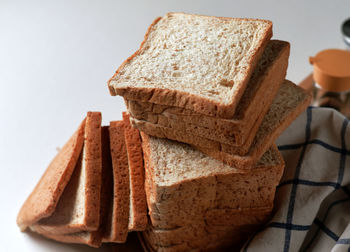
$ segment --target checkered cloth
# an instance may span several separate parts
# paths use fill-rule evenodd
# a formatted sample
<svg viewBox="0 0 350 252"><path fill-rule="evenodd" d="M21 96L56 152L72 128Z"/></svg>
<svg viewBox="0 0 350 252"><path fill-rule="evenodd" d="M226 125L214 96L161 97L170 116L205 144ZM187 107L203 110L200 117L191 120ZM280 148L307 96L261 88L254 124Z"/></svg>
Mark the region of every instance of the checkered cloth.
<svg viewBox="0 0 350 252"><path fill-rule="evenodd" d="M277 189L275 208L275 213L270 223L266 227L259 231L245 244L242 251L329 251L337 252L342 251L350 251L350 131L349 120L345 118L339 113L332 109L309 107L278 139L277 144L286 162L286 169L281 182Z"/></svg>

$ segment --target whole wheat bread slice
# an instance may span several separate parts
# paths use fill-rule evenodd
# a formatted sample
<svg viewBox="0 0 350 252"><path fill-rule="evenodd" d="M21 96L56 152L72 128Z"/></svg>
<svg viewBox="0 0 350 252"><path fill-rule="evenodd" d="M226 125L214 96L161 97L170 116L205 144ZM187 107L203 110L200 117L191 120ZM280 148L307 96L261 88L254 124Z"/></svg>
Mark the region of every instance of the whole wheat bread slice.
<svg viewBox="0 0 350 252"><path fill-rule="evenodd" d="M101 189L102 163L101 125L101 112L88 112L86 120L84 138L84 144L82 152L69 182L64 190L54 211L51 216L42 219L33 225L36 231L41 233L58 234L67 234L82 231L95 231L99 228L100 222Z"/></svg>
<svg viewBox="0 0 350 252"><path fill-rule="evenodd" d="M125 140L127 151L129 167L130 191L130 201L129 224L128 231L140 231L145 230L148 222L147 217L147 205L145 192L144 187L144 173L143 156L140 136L139 131L131 126L129 116L130 115L123 111L123 119L125 126Z"/></svg>
<svg viewBox="0 0 350 252"><path fill-rule="evenodd" d="M69 181L77 162L83 146L84 138L85 118L77 130L63 147L52 161L36 186L23 205L17 217L17 224L23 232L27 227L43 218L50 216L54 211L64 189Z"/></svg>
<svg viewBox="0 0 350 252"><path fill-rule="evenodd" d="M101 192L100 225L97 231L88 232L88 231L81 232L69 234L54 234L48 233L44 230L40 229L36 229L36 226L30 226L31 230L40 234L50 239L66 243L70 243L85 244L96 248L100 246L102 241L103 236L109 223L108 214L109 206L112 201L113 197L113 191L112 187L113 179L113 175L111 163L111 155L109 145L109 135L108 126L104 126L101 131L102 135L102 177Z"/></svg>
<svg viewBox="0 0 350 252"><path fill-rule="evenodd" d="M286 127L310 104L311 98L304 90L289 81L285 81L280 88L279 92L260 126L256 135L243 146L233 146L221 143L195 134L190 128L183 130L177 128L165 127L157 124L153 124L146 121L130 118L132 124L140 130L148 134L158 137L171 139L191 144L203 152L230 165L237 166L243 169L250 169L254 163L258 160ZM176 127L176 120L169 125Z"/></svg>
<svg viewBox="0 0 350 252"><path fill-rule="evenodd" d="M165 126L173 121L177 121L177 126L184 129L189 127L194 128L199 127L198 130L200 135L208 138L232 145L243 145L251 132L255 130L254 135L273 100L284 79L288 63L289 49L289 43L284 41L271 40L268 44L251 77L241 99L238 104L234 116L230 119L225 119L203 115L190 110L176 107L172 107L145 102L126 100L125 101L129 111L134 118ZM158 114L162 116L154 116L154 114ZM171 120L167 120L163 116L164 116Z"/></svg>
<svg viewBox="0 0 350 252"><path fill-rule="evenodd" d="M109 126L110 144L113 172L113 198L108 217L109 219L103 239L103 242L126 242L128 232L129 214L130 195L129 180L129 174L128 159L125 141L125 123L122 121L112 121Z"/></svg>
<svg viewBox="0 0 350 252"><path fill-rule="evenodd" d="M165 139L157 138L141 133L145 165L145 187L150 218L152 226L159 228L174 228L202 220L205 212L211 209L244 209L271 206L273 202L275 189L283 173L284 163L280 154L275 146L268 151L255 166L253 170L244 170L229 166L206 155L185 144Z"/></svg>
<svg viewBox="0 0 350 252"><path fill-rule="evenodd" d="M108 83L109 88L112 95L118 94L129 100L137 100L172 106L183 107L204 114L226 118L232 118L238 103L245 89L249 79L268 42L272 35L272 22L264 20L237 18L227 18L185 14L181 13L169 13L162 17L158 18L151 24L139 49L120 66Z"/></svg>

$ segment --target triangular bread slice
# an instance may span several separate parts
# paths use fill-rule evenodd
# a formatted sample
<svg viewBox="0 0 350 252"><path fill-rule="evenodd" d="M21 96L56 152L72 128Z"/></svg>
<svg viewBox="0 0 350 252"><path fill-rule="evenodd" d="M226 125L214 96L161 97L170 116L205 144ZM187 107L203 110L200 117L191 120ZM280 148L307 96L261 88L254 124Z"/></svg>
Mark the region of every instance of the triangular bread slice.
<svg viewBox="0 0 350 252"><path fill-rule="evenodd" d="M301 88L289 81L285 81L282 85L276 97L258 130L256 134L248 144L244 146L233 146L222 143L196 135L192 130L184 130L153 124L143 120L138 120L134 118L130 118L132 124L140 130L150 135L162 138L167 138L190 144L210 156L230 165L239 167L242 169L250 169L262 156L278 137L298 115L302 113L310 103L312 97ZM171 125L176 126L175 120Z"/></svg>
<svg viewBox="0 0 350 252"><path fill-rule="evenodd" d="M122 121L111 121L109 127L111 155L113 171L113 199L110 207L106 231L103 238L103 242L117 242L121 243L126 241L128 233L129 213L130 196L129 179L129 174L128 159L125 141L125 123Z"/></svg>
<svg viewBox="0 0 350 252"><path fill-rule="evenodd" d="M100 223L100 215L102 163L101 125L101 112L88 112L86 120L83 150L69 182L60 198L55 210L51 216L43 219L34 224L35 230L41 233L60 234L67 234L82 231L96 231Z"/></svg>
<svg viewBox="0 0 350 252"><path fill-rule="evenodd" d="M186 129L191 129L196 132L196 135L232 145L242 146L253 131L254 135L259 127L272 102L285 78L288 62L290 47L288 42L276 40L271 40L265 49L262 56L257 65L239 102L235 113L233 117L229 119L225 119L211 116L207 116L184 108L174 107L139 101L125 100L129 112L134 118L147 121L152 123L163 124L163 126L174 123L177 128Z"/></svg>
<svg viewBox="0 0 350 252"><path fill-rule="evenodd" d="M103 235L107 226L109 205L110 205L113 199L113 175L111 161L111 156L109 144L109 135L108 126L104 126L101 131L102 135L102 177L101 192L100 223L98 230L90 232L87 231L69 234L54 234L48 233L41 229L36 229L36 226L31 226L31 230L39 233L47 238L66 243L72 243L85 244L94 247L99 247L102 241Z"/></svg>
<svg viewBox="0 0 350 252"><path fill-rule="evenodd" d="M169 13L162 17L158 18L151 24L139 49L120 66L109 82L110 91L112 95L118 94L129 100L137 100L172 106L187 108L199 113L226 118L232 118L238 103L245 89L249 79L268 42L272 35L272 22L266 20L239 18L227 18L179 13Z"/></svg>
<svg viewBox="0 0 350 252"><path fill-rule="evenodd" d="M23 232L27 227L35 223L41 219L52 215L63 192L70 179L77 162L83 146L84 138L85 118L76 131L68 141L60 150L48 167L38 183L23 205L17 217L17 224Z"/></svg>
<svg viewBox="0 0 350 252"><path fill-rule="evenodd" d="M129 231L141 231L145 230L148 222L147 217L147 208L146 197L144 187L144 171L143 156L141 142L141 138L138 129L132 127L130 123L130 115L123 111L123 119L125 126L125 140L127 151L129 167L130 189L130 202L129 225Z"/></svg>

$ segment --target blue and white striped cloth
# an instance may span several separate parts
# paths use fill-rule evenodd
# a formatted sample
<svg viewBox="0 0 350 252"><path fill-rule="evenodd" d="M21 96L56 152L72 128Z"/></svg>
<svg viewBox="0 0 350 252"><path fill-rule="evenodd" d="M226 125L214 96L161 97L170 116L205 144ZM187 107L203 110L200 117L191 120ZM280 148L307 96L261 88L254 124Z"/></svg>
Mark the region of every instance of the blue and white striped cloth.
<svg viewBox="0 0 350 252"><path fill-rule="evenodd" d="M309 107L303 114L299 116L279 138L277 144L286 162L286 168L281 182L277 190L274 216L265 228L256 233L245 245L241 251L330 251L335 252L350 251L350 129L349 120L335 110L323 108Z"/></svg>

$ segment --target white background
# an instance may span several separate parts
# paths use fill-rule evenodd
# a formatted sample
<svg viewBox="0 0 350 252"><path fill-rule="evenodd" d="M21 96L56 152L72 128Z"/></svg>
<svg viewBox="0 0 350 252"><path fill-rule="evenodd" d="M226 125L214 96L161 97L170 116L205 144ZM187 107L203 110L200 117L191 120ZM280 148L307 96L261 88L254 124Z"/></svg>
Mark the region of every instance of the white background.
<svg viewBox="0 0 350 252"><path fill-rule="evenodd" d="M19 208L35 185L56 152L56 148L62 146L74 131L89 109L103 112L103 124L120 119L124 106L121 97L110 97L106 82L122 62L137 49L147 28L154 18L170 11L177 11L220 16L265 18L273 21L274 38L290 41L291 45L291 53L287 78L297 83L312 71L307 59L320 50L333 47L338 48L345 48L340 31L340 25L345 18L350 17L350 0L334 1L327 0L323 1L248 0L242 1L191 1L187 0L167 1L62 1L8 1L0 0L0 149L0 201L0 231L1 251L82 251L87 251L85 246L64 245L20 232L15 221Z"/></svg>

